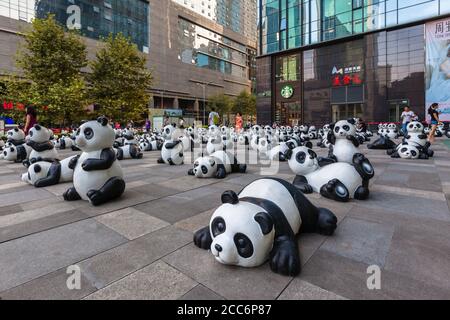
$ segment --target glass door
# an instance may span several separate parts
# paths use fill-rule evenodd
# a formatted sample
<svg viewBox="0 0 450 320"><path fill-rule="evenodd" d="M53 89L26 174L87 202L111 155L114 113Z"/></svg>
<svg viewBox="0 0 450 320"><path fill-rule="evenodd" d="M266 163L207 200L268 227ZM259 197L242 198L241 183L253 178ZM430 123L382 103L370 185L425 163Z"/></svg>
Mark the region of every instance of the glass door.
<svg viewBox="0 0 450 320"><path fill-rule="evenodd" d="M285 125L294 126L300 124L301 120L301 106L300 102L291 102L287 103L279 103L276 105L275 116L275 121L280 125Z"/></svg>
<svg viewBox="0 0 450 320"><path fill-rule="evenodd" d="M405 107L409 105L409 101L405 99L406 100L402 100L390 101L389 104L389 122L398 122L400 121L400 117Z"/></svg>
<svg viewBox="0 0 450 320"><path fill-rule="evenodd" d="M332 105L332 120L334 123L339 121L341 120L353 118L363 118L364 112L363 108L363 104L359 103L355 103L357 104L340 104Z"/></svg>

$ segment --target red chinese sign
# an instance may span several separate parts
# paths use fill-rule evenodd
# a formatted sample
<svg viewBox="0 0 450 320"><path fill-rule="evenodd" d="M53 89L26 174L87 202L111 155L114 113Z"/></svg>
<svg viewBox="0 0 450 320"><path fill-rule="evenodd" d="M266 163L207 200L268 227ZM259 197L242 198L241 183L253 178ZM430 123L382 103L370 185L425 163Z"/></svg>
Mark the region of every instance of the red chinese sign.
<svg viewBox="0 0 450 320"><path fill-rule="evenodd" d="M340 68L334 67L332 73L333 78L332 79L332 85L335 87L339 86L360 85L364 82L361 78L361 73L362 69L361 66L351 66L353 67Z"/></svg>

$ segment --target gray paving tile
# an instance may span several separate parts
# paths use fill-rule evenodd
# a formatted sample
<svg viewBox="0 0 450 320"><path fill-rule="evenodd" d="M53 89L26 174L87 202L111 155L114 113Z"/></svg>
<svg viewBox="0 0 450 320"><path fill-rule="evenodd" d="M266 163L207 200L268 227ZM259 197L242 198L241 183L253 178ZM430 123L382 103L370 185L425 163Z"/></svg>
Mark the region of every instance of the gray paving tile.
<svg viewBox="0 0 450 320"><path fill-rule="evenodd" d="M67 273L67 268L63 268L14 288L5 291L0 294L0 298L3 300L78 300L96 291L97 289L90 285L89 281L83 276L83 271L81 270L80 290L76 289L70 290L67 285L67 281L70 274Z"/></svg>
<svg viewBox="0 0 450 320"><path fill-rule="evenodd" d="M174 300L179 298L188 292L198 284L185 275L161 261L159 261L132 274L109 286L85 298L89 300L150 300Z"/></svg>
<svg viewBox="0 0 450 320"><path fill-rule="evenodd" d="M81 260L94 255L125 242L127 240L111 230L92 220L85 220L79 222L57 228L4 243L0 244L0 255L2 258L0 261L0 291L6 290Z"/></svg>
<svg viewBox="0 0 450 320"><path fill-rule="evenodd" d="M323 289L308 282L304 281L299 278L295 278L283 292L279 298L279 300L345 300L345 298L334 293Z"/></svg>
<svg viewBox="0 0 450 320"><path fill-rule="evenodd" d="M79 264L92 285L99 289L123 277L150 264L168 254L191 242L192 242L192 234L188 232L171 227L157 231L92 257L84 261Z"/></svg>
<svg viewBox="0 0 450 320"><path fill-rule="evenodd" d="M200 284L199 284L187 293L180 298L180 300L187 300L198 301L205 300L203 301L220 300L224 300L224 298L215 293L215 292Z"/></svg>
<svg viewBox="0 0 450 320"><path fill-rule="evenodd" d="M213 257L210 252L199 249L191 244L163 258L163 260L191 278L207 287L226 299L258 299L262 300L275 299L287 285L291 279L271 272L267 263L261 267L248 269L232 266L226 266L219 263Z"/></svg>
<svg viewBox="0 0 450 320"><path fill-rule="evenodd" d="M0 207L10 206L12 205L19 204L25 202L42 199L52 198L52 194L42 189L38 189L30 186L25 190L18 192L14 192L10 193L0 194Z"/></svg>
<svg viewBox="0 0 450 320"><path fill-rule="evenodd" d="M357 261L366 263L370 265L375 264L381 267L384 266L386 257L388 253L394 232L393 226L351 218L346 218L339 226L335 232L334 236L327 238L324 244L321 248L331 252Z"/></svg>
<svg viewBox="0 0 450 320"><path fill-rule="evenodd" d="M161 220L148 215L133 208L127 208L100 216L95 219L99 222L102 223L130 240L135 239L144 235L150 233L168 226L169 224Z"/></svg>

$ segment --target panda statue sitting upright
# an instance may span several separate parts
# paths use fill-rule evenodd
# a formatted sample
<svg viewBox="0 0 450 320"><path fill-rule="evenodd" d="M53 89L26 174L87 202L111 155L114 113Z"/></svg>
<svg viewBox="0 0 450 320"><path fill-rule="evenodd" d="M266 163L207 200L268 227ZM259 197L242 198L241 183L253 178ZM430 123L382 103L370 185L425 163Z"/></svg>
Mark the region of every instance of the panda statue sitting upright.
<svg viewBox="0 0 450 320"><path fill-rule="evenodd" d="M360 153L358 148L360 144L358 140L355 136L356 132L355 121L353 118L348 120L342 120L331 126L332 130L328 136L328 141L331 143L329 157L332 158L338 162L346 162L352 165L354 155Z"/></svg>
<svg viewBox="0 0 450 320"><path fill-rule="evenodd" d="M14 128L14 129L9 130L6 135L7 137L7 141L15 146L25 144L25 135L24 131L18 128Z"/></svg>
<svg viewBox="0 0 450 320"><path fill-rule="evenodd" d="M125 182L123 178L123 173L120 165L116 158L116 154L112 148L114 143L115 137L114 131L108 123L107 117L101 117L94 121L90 121L83 124L78 130L76 136L76 145L82 150L82 154L73 159L70 164L70 168L74 170L73 187L67 190L64 194L64 199L67 201L86 200L96 207L109 201L120 197L125 190Z"/></svg>
<svg viewBox="0 0 450 320"><path fill-rule="evenodd" d="M36 123L29 131L27 145L33 149L31 153L28 161L24 161L24 165L27 166L34 162L38 159L57 160L58 154L53 143L50 141L53 135L52 131Z"/></svg>
<svg viewBox="0 0 450 320"><path fill-rule="evenodd" d="M71 164L72 161L76 161L76 156L72 156L65 159L61 161L55 161L51 162L39 159L38 161L30 165L27 172L22 175L22 181L30 184L38 188L46 187L54 185L61 183L69 182L73 181L73 173L74 171Z"/></svg>
<svg viewBox="0 0 450 320"><path fill-rule="evenodd" d="M176 131L176 127L172 125L167 125L163 130L163 137L165 141L161 150L161 157L156 161L160 164L177 165L182 165L184 162L183 146L182 142L178 139L174 139L173 137Z"/></svg>
<svg viewBox="0 0 450 320"><path fill-rule="evenodd" d="M255 181L245 187L239 195L232 191L227 191L222 194L222 204L214 213L210 221L210 225L196 232L194 236L194 242L196 246L202 249L211 251L217 261L223 264L245 267L258 267L270 259L270 266L273 272L288 276L295 276L300 273L301 265L298 244L295 235L301 233L317 233L325 235L332 235L337 227L337 217L327 209L315 207L295 186L283 180L274 178L264 178Z"/></svg>
<svg viewBox="0 0 450 320"><path fill-rule="evenodd" d="M366 200L369 196L369 180L374 177L374 169L369 160L361 154L354 154L351 165L345 162L338 162L329 164L321 167L317 154L311 149L304 147L299 147L286 153L286 157L289 161L289 165L291 169L297 176L294 181L294 185L300 189L303 193L309 193L316 192L327 198L337 201L346 202L351 198L359 200Z"/></svg>
<svg viewBox="0 0 450 320"><path fill-rule="evenodd" d="M189 170L187 174L194 176L198 178L214 178L221 179L225 178L227 174L234 173L245 173L247 168L246 164L240 164L235 157L231 154L224 151L218 151L207 157L202 157L196 160L194 164L194 168Z"/></svg>

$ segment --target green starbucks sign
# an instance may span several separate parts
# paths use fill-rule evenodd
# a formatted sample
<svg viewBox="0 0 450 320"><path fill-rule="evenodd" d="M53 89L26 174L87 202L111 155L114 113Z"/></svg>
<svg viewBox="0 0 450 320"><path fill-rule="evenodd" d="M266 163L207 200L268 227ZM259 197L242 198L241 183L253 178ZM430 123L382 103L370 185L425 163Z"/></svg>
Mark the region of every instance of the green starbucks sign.
<svg viewBox="0 0 450 320"><path fill-rule="evenodd" d="M291 98L294 94L294 88L292 86L288 85L287 85L283 87L281 91L281 96L286 99L287 99Z"/></svg>

